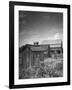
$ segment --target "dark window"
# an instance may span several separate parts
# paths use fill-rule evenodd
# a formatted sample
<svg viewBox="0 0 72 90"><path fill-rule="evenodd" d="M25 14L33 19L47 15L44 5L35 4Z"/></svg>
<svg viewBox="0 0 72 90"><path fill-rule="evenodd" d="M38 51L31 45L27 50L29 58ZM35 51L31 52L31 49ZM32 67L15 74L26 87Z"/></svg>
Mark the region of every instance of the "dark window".
<svg viewBox="0 0 72 90"><path fill-rule="evenodd" d="M54 53L54 50L51 50L51 53Z"/></svg>
<svg viewBox="0 0 72 90"><path fill-rule="evenodd" d="M57 50L57 53L60 54L60 50Z"/></svg>

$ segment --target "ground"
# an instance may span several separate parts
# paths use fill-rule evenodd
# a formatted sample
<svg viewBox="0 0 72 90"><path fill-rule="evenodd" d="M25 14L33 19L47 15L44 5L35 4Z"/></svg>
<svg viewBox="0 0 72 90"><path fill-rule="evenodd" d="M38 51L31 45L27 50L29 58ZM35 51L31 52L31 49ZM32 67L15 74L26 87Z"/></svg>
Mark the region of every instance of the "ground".
<svg viewBox="0 0 72 90"><path fill-rule="evenodd" d="M24 69L20 67L19 78L19 79L23 79L36 78L45 78L58 77L62 77L63 75L63 58L59 57L60 58L47 58L43 61L45 62L43 63L38 67L29 67L28 69L24 70Z"/></svg>

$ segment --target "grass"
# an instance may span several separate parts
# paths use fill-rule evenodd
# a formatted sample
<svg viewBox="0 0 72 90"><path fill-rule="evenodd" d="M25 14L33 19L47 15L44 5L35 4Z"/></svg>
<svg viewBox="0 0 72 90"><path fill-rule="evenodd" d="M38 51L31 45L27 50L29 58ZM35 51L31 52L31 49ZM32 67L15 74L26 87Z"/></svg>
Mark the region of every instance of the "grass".
<svg viewBox="0 0 72 90"><path fill-rule="evenodd" d="M58 77L63 77L63 59L61 58L48 58L46 59L45 59L43 64L42 64L38 67L33 67L29 68L26 70L25 70L22 68L20 68L20 69L19 72L20 70L19 75L19 79L23 79L36 78L45 78Z"/></svg>

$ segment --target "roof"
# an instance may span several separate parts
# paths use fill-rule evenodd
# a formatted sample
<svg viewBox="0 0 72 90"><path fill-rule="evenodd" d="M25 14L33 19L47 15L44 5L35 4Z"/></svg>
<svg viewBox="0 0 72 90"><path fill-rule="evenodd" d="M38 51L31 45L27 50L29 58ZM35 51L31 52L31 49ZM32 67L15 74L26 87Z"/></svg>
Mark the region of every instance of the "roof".
<svg viewBox="0 0 72 90"><path fill-rule="evenodd" d="M56 40L44 40L43 39L42 44L61 44L62 40L58 39Z"/></svg>
<svg viewBox="0 0 72 90"><path fill-rule="evenodd" d="M61 47L61 44L45 44L37 45L33 45L27 44L27 45L20 47L19 50L21 52L25 50L27 48L29 48L33 51L43 51L48 50L48 46L50 45L50 48L57 48Z"/></svg>
<svg viewBox="0 0 72 90"><path fill-rule="evenodd" d="M29 48L33 51L44 51L48 49L48 45L43 45L45 46L41 45L37 45L39 46L33 46Z"/></svg>
<svg viewBox="0 0 72 90"><path fill-rule="evenodd" d="M57 48L62 46L60 45L62 44L52 44L51 43L50 48L56 48L57 46Z"/></svg>

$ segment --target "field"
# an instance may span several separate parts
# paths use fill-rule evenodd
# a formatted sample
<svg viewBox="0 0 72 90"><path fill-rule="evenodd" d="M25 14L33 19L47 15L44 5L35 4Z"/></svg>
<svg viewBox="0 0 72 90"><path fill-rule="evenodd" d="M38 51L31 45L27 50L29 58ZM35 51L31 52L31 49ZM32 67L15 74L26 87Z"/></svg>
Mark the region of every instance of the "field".
<svg viewBox="0 0 72 90"><path fill-rule="evenodd" d="M37 78L45 78L58 77L63 77L63 58L59 58L61 57L57 58L46 58L43 63L41 63L39 67L30 67L25 70L21 67L20 66L19 75L19 79L24 79Z"/></svg>

